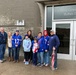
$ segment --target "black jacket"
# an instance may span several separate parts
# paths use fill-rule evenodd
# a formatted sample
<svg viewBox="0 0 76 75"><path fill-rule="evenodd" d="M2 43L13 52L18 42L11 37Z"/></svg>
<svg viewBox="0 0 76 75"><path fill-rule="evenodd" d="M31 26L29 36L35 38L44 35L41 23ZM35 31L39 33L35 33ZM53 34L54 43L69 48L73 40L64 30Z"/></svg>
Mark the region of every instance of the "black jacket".
<svg viewBox="0 0 76 75"><path fill-rule="evenodd" d="M5 31L3 35L0 31L0 44L6 44L7 42L7 33Z"/></svg>

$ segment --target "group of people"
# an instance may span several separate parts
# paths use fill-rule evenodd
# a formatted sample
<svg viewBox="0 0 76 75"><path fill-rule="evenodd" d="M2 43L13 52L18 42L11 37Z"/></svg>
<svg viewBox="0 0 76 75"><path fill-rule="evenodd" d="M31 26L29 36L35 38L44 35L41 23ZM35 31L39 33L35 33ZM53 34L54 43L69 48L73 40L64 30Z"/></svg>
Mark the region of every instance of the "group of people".
<svg viewBox="0 0 76 75"><path fill-rule="evenodd" d="M10 32L8 32L8 34L5 32L3 27L1 27L0 30L0 63L3 63L5 61L4 56L5 55L6 43L8 46L8 51L9 61L18 62L19 62L19 54L21 45L22 45L24 54L24 61L25 65L28 65L32 60L32 62L34 66L38 66L42 67L43 65L45 66L49 66L50 64L50 57L51 57L54 50L55 55L54 67L51 69L53 70L57 69L57 51L60 44L59 38L58 37L53 30L50 30L50 37L48 34L47 30L45 30L44 29L43 34L42 36L42 32L39 32L37 36L33 37L32 35L32 31L30 29L27 33L26 35L25 33L23 40L22 37L19 33L19 30L15 30L17 31L13 34Z"/></svg>

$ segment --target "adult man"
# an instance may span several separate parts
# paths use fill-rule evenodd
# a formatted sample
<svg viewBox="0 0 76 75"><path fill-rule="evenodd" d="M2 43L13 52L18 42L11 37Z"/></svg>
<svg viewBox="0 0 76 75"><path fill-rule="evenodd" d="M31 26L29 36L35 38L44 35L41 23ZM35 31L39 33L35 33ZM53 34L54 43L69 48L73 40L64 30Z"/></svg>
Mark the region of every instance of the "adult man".
<svg viewBox="0 0 76 75"><path fill-rule="evenodd" d="M22 40L22 36L19 34L19 30L16 30L15 34L13 34L12 39L12 46L14 53L14 62L19 62L19 53Z"/></svg>
<svg viewBox="0 0 76 75"><path fill-rule="evenodd" d="M49 49L51 56L54 50L55 54L55 58L54 67L52 70L58 69L57 68L57 50L60 44L59 38L58 37L55 33L54 30L50 30L50 35L51 35L49 39Z"/></svg>
<svg viewBox="0 0 76 75"><path fill-rule="evenodd" d="M5 32L3 27L1 27L0 30L0 62L1 64L4 60L5 62L4 56L6 47L7 39L7 33Z"/></svg>

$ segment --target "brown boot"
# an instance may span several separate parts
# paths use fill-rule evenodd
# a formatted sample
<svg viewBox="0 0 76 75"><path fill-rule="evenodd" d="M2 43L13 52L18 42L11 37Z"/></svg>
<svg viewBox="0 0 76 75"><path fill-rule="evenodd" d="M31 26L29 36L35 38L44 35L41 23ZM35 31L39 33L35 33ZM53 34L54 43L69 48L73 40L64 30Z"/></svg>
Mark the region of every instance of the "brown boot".
<svg viewBox="0 0 76 75"><path fill-rule="evenodd" d="M9 56L9 61L10 63L11 59Z"/></svg>
<svg viewBox="0 0 76 75"><path fill-rule="evenodd" d="M14 61L14 58L12 56L11 60Z"/></svg>

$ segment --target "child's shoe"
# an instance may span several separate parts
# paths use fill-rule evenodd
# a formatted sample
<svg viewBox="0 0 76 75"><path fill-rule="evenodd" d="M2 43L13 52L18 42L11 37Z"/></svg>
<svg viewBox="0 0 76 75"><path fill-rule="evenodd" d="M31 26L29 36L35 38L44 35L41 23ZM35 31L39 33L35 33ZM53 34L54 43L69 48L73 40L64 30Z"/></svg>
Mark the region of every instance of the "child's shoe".
<svg viewBox="0 0 76 75"><path fill-rule="evenodd" d="M29 64L28 60L27 62L27 66Z"/></svg>
<svg viewBox="0 0 76 75"><path fill-rule="evenodd" d="M27 62L25 62L25 65L27 65Z"/></svg>

